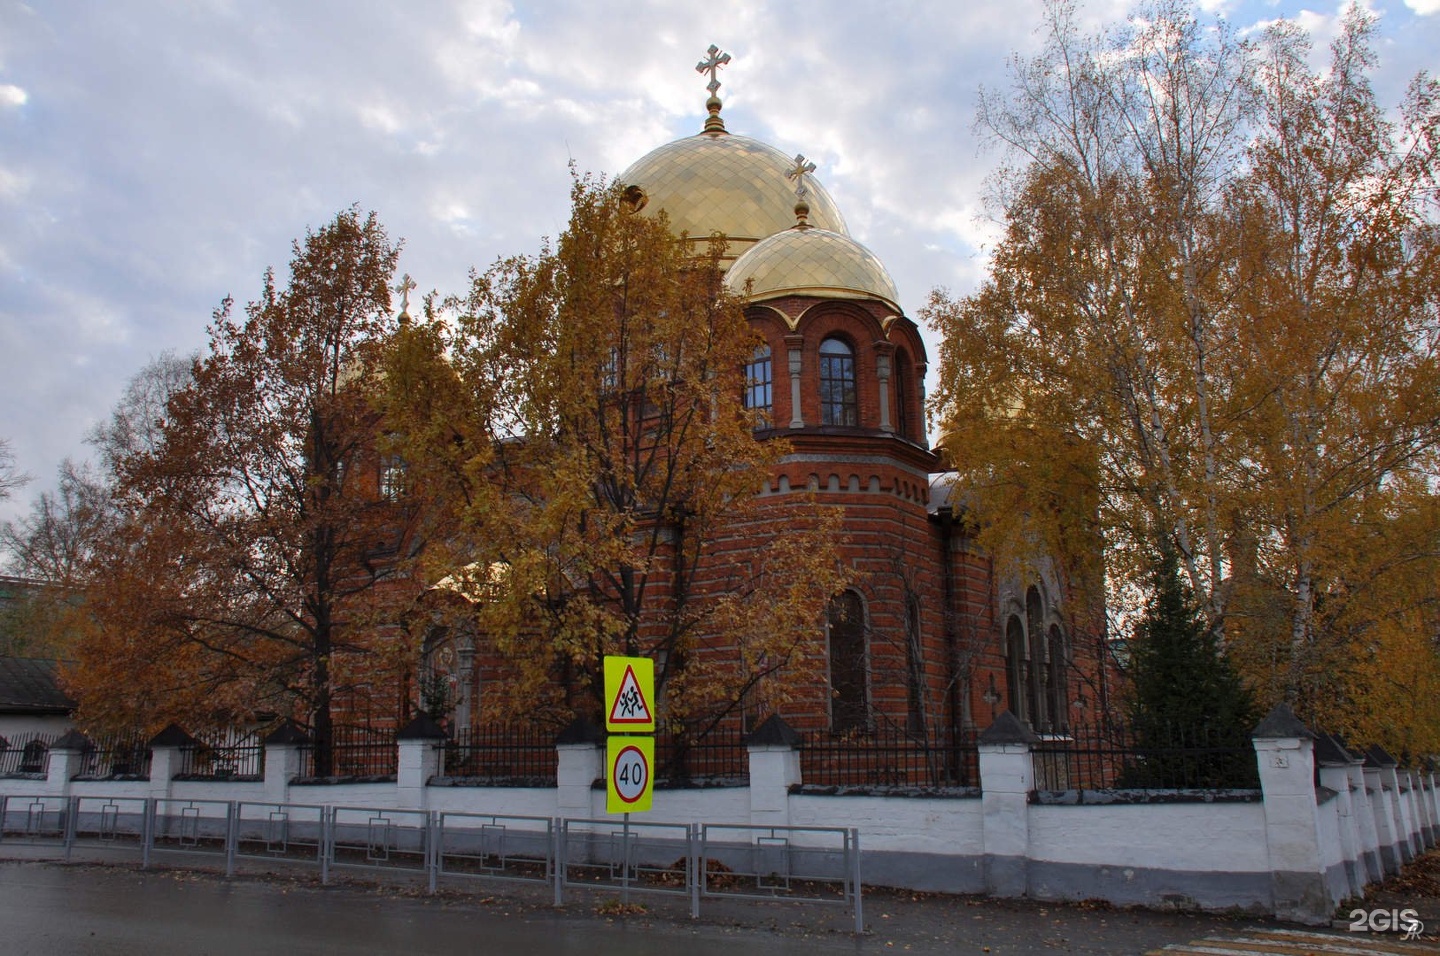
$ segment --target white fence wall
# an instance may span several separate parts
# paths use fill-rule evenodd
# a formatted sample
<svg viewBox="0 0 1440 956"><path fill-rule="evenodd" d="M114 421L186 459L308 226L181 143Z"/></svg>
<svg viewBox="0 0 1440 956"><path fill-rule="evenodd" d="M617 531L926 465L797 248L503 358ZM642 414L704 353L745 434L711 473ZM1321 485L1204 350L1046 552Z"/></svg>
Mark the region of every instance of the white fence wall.
<svg viewBox="0 0 1440 956"><path fill-rule="evenodd" d="M1211 794L1208 802L1175 794L1146 798L1116 793L1108 803L1045 800L1036 794L1029 742L1019 723L993 727L980 741L981 791L940 796L818 795L801 790L796 752L784 745L752 746L750 786L658 790L645 822L858 828L866 884L1063 900L1098 898L1116 903L1268 913L1306 922L1327 921L1336 905L1423 851L1440 837L1440 807L1436 775L1351 763L1321 767L1322 786L1316 788L1314 746L1303 726L1271 715L1255 740L1263 794ZM57 748L50 755L48 774L0 778L0 795L89 796L364 807L578 819L605 817L601 746L561 744L557 787L491 787L439 785L439 751L432 740L403 740L395 782L319 784L294 780L300 764L294 743L268 746L264 781L173 780L180 751L156 746L149 780L74 780L81 753Z"/></svg>

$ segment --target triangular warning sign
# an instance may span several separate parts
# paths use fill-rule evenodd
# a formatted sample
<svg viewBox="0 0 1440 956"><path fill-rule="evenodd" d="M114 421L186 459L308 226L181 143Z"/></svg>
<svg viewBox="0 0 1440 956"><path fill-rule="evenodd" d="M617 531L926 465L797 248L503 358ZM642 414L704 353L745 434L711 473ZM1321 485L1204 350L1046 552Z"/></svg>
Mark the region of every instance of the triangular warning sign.
<svg viewBox="0 0 1440 956"><path fill-rule="evenodd" d="M627 665L618 689L613 698L607 723L625 726L644 725L654 724L653 712L636 676L632 665Z"/></svg>

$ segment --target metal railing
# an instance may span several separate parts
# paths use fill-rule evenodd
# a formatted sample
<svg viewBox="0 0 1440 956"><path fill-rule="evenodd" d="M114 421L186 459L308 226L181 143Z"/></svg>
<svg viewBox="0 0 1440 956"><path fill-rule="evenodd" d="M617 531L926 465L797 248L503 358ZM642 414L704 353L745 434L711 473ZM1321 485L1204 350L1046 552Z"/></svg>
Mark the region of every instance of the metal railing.
<svg viewBox="0 0 1440 956"><path fill-rule="evenodd" d="M466 778L498 785L554 787L556 779L558 762L553 729L528 725L494 725L474 728L464 728L443 744L443 774L450 777Z"/></svg>
<svg viewBox="0 0 1440 956"><path fill-rule="evenodd" d="M656 737L656 785L663 787L701 784L743 786L749 782L749 756L743 733L739 728L729 729L715 728L700 738L692 738L680 729L663 729Z"/></svg>
<svg viewBox="0 0 1440 956"><path fill-rule="evenodd" d="M699 917L704 899L755 899L840 904L853 908L856 930L863 931L858 831L854 829L642 822L627 818L575 819L383 808L116 796L0 795L0 844L54 848L68 861L77 848L128 853L147 868L155 858L215 859L232 876L241 860L317 867L324 884L338 868L423 877L432 893L441 879L518 881L552 886L556 905L564 904L567 890L614 892L626 903L632 893L688 899L692 916Z"/></svg>
<svg viewBox="0 0 1440 956"><path fill-rule="evenodd" d="M327 747L313 742L302 748L302 775L310 778L343 776L394 777L398 770L398 751L397 736L394 730L358 726L336 725Z"/></svg>
<svg viewBox="0 0 1440 956"><path fill-rule="evenodd" d="M435 879L443 877L480 878L548 884L554 880L554 852L555 822L552 818L440 811L435 818L432 891Z"/></svg>
<svg viewBox="0 0 1440 956"><path fill-rule="evenodd" d="M961 788L979 786L978 749L973 735L921 735L890 727L881 727L861 734L838 736L812 734L806 737L800 751L801 775L805 784L834 787Z"/></svg>
<svg viewBox="0 0 1440 956"><path fill-rule="evenodd" d="M29 733L17 735L8 739L0 738L0 775L13 774L42 774L46 772L46 761L50 747L62 735L58 734Z"/></svg>
<svg viewBox="0 0 1440 956"><path fill-rule="evenodd" d="M240 801L235 804L233 834L230 842L227 873L233 874L238 859L259 860L268 863L287 863L319 866L323 882L328 879L327 832L327 808L323 806Z"/></svg>
<svg viewBox="0 0 1440 956"><path fill-rule="evenodd" d="M851 907L854 915L856 932L863 932L858 830L846 828L771 826L727 824L700 824L698 891L702 896L773 900L778 898Z"/></svg>
<svg viewBox="0 0 1440 956"><path fill-rule="evenodd" d="M1099 727L1077 726L1064 736L1045 738L1032 749L1037 789L1045 791L1138 790L1257 790L1260 785L1254 749L1249 740L1235 741L1208 727L1152 728L1147 734L1137 735L1120 726Z"/></svg>
<svg viewBox="0 0 1440 956"><path fill-rule="evenodd" d="M149 778L152 754L148 741L142 736L129 734L90 738L90 745L83 750L75 779L111 779L115 778L138 779Z"/></svg>
<svg viewBox="0 0 1440 956"><path fill-rule="evenodd" d="M229 728L219 730L195 733L196 746L182 748L178 776L188 779L221 780L262 778L264 771L264 747L260 732Z"/></svg>

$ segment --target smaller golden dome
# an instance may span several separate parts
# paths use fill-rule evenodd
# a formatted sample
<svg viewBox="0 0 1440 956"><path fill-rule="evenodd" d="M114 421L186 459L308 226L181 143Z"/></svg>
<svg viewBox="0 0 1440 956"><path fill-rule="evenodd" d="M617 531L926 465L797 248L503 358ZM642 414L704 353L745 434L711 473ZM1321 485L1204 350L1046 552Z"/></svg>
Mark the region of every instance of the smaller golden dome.
<svg viewBox="0 0 1440 956"><path fill-rule="evenodd" d="M878 299L900 314L896 286L882 263L871 251L848 237L829 230L800 226L771 236L755 244L734 262L724 279L727 288L756 302L788 295L807 295L823 298Z"/></svg>

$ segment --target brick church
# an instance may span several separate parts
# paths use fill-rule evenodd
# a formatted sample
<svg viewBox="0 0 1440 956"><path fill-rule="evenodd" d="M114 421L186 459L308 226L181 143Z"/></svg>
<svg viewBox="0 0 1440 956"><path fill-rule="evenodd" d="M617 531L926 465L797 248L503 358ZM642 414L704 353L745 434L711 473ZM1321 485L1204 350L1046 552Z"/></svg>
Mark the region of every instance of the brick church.
<svg viewBox="0 0 1440 956"><path fill-rule="evenodd" d="M901 308L895 283L876 256L849 235L844 219L809 162L726 128L714 70L728 58L713 49L698 69L711 75L707 114L700 132L658 147L634 163L618 177L628 201L645 216L663 209L676 235L726 237L725 283L745 298L747 319L763 341L746 370L745 403L762 421L757 439L784 438L791 449L760 492L778 516L791 498L844 510L840 558L856 572L853 585L834 597L816 630L823 630L826 685L791 702L781 716L811 734L856 738L882 731L956 741L1010 709L1040 733L1062 733L1073 723L1093 721L1106 705L1103 637L1090 608L1074 607L1056 560L1040 554L1015 575L1000 578L973 541L973 524L926 433L924 385L928 355L917 325ZM483 685L495 677L493 658L479 642L451 634L426 641L424 670L450 681L456 723L477 722ZM768 532L783 533L783 517Z"/></svg>

